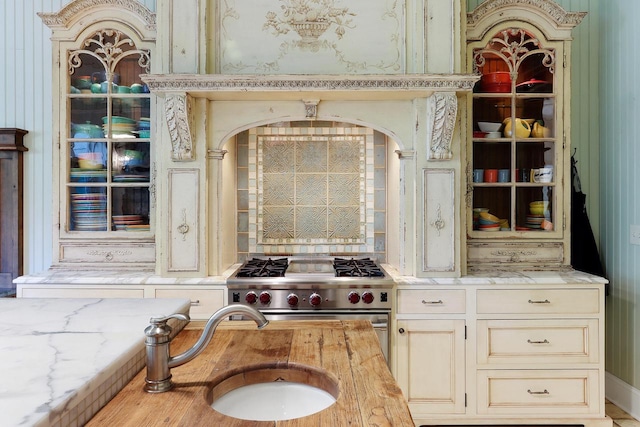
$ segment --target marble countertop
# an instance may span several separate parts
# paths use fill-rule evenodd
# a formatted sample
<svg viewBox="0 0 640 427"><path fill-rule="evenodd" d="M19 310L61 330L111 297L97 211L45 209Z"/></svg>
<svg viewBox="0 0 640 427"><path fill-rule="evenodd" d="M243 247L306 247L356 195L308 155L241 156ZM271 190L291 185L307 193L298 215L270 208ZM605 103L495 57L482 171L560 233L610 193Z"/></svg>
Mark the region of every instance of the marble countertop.
<svg viewBox="0 0 640 427"><path fill-rule="evenodd" d="M0 411L3 425L18 426L80 426L89 419L130 381L145 364L144 329L148 326L150 317L178 312L188 313L190 301L185 299L19 299L0 299L0 395ZM176 332L184 323L176 326Z"/></svg>

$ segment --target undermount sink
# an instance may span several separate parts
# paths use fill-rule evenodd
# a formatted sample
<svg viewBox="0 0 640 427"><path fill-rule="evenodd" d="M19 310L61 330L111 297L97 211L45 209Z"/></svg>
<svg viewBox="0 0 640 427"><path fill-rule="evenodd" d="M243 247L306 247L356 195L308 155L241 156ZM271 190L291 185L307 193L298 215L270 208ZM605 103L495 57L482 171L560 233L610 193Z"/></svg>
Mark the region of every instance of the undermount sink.
<svg viewBox="0 0 640 427"><path fill-rule="evenodd" d="M212 389L209 395L209 401L212 408L225 415L239 419L255 421L276 421L293 419L308 416L326 409L336 402L338 394L338 381L327 374L311 367L298 366L294 368L265 368L251 369L232 374L216 384Z"/></svg>

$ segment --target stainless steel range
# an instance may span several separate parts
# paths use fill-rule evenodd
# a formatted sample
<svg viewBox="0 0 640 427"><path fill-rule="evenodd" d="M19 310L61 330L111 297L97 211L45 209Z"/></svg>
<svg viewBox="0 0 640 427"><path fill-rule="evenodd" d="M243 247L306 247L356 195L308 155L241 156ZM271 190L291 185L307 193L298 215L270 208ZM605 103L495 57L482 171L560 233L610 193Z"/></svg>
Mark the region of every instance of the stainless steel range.
<svg viewBox="0 0 640 427"><path fill-rule="evenodd" d="M304 257L296 256L283 258L256 257L244 263L227 281L229 302L250 305L258 309L270 320L364 319L371 321L378 335L383 352L388 361L389 344L388 329L391 313L394 281L374 259L363 257L358 258Z"/></svg>

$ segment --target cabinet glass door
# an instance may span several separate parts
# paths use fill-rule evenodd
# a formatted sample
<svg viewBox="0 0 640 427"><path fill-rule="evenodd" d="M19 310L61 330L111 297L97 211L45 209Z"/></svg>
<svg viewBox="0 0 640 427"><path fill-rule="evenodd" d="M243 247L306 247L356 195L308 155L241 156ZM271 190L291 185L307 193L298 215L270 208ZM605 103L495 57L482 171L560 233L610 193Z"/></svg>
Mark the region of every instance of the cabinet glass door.
<svg viewBox="0 0 640 427"><path fill-rule="evenodd" d="M69 118L65 145L61 150L66 161L67 232L103 232L124 233L136 231L148 232L150 211L151 100L148 88L141 81L139 76L149 72L150 56L149 50L139 50L128 36L117 30L102 30L85 40L81 49L70 51L68 57L69 72L68 77L67 105Z"/></svg>
<svg viewBox="0 0 640 427"><path fill-rule="evenodd" d="M507 234L534 237L549 236L562 229L556 184L557 173L562 167L560 147L556 133L558 84L555 79L556 49L543 46L539 39L524 29L509 28L497 33L486 45L472 49L474 69L482 75L473 93L472 180L473 232L475 237L495 237ZM484 234L493 231L500 234Z"/></svg>

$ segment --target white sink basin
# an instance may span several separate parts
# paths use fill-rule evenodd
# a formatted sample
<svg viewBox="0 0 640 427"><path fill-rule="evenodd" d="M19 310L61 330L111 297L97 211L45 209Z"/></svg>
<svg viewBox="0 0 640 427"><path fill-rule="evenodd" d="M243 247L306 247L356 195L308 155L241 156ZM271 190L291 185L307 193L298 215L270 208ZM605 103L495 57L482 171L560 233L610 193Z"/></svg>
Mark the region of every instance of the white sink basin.
<svg viewBox="0 0 640 427"><path fill-rule="evenodd" d="M284 381L275 381L275 382L246 385L231 391L213 402L212 408L221 413L238 419L261 421L270 421L287 420L307 416L323 410L335 403L336 399L326 391L306 384Z"/></svg>
<svg viewBox="0 0 640 427"><path fill-rule="evenodd" d="M308 416L323 410L335 403L338 395L339 382L337 378L325 371L313 367L297 365L284 368L276 365L270 366L260 366L248 367L240 371L231 372L216 380L207 398L211 408L222 414L239 419L255 421L276 421L293 419Z"/></svg>

